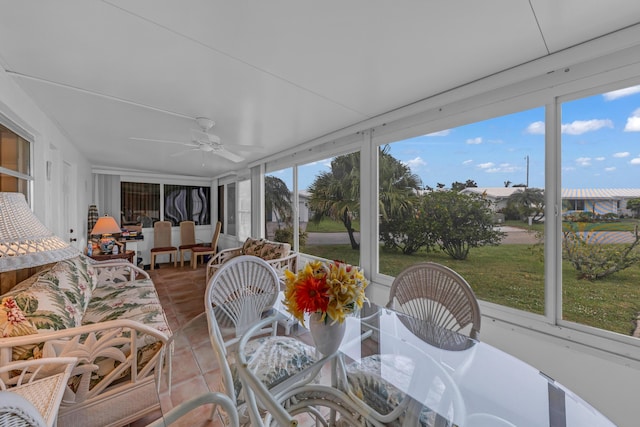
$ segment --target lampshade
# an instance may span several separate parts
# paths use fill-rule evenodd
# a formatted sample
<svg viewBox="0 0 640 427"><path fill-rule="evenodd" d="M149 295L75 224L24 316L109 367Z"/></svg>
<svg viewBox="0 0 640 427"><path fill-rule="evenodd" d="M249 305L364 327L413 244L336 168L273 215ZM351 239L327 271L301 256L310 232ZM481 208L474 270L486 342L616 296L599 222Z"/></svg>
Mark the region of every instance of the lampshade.
<svg viewBox="0 0 640 427"><path fill-rule="evenodd" d="M74 257L79 255L79 251L60 238L56 236L43 225L30 209L23 194L17 193L0 192L0 272L10 271L47 264Z"/></svg>
<svg viewBox="0 0 640 427"><path fill-rule="evenodd" d="M96 223L91 232L92 235L99 235L120 233L121 229L120 228L113 217L108 216L104 215L106 216L99 217Z"/></svg>

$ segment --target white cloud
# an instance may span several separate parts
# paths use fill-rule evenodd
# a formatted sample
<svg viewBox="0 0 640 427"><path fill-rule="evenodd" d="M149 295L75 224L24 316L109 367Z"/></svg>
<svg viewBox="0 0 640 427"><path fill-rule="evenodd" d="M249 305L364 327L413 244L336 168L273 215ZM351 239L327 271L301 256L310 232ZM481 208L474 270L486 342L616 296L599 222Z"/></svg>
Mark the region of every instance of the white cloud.
<svg viewBox="0 0 640 427"><path fill-rule="evenodd" d="M595 158L594 159L594 160L599 161L603 161L607 158L600 156Z"/></svg>
<svg viewBox="0 0 640 427"><path fill-rule="evenodd" d="M493 167L496 165L492 162L488 162L486 163L478 164L478 168L483 169L488 169Z"/></svg>
<svg viewBox="0 0 640 427"><path fill-rule="evenodd" d="M434 137L447 136L451 133L451 130L449 129L445 130L444 130L432 133L425 135L426 136Z"/></svg>
<svg viewBox="0 0 640 427"><path fill-rule="evenodd" d="M610 172L614 171L618 168L614 167L608 167L604 169L605 171Z"/></svg>
<svg viewBox="0 0 640 427"><path fill-rule="evenodd" d="M470 160L466 160L461 163L464 165L468 165L474 162L472 161L474 160L468 159Z"/></svg>
<svg viewBox="0 0 640 427"><path fill-rule="evenodd" d="M640 165L640 157L637 157L633 159L630 162L630 164L635 165Z"/></svg>
<svg viewBox="0 0 640 427"><path fill-rule="evenodd" d="M482 142L482 137L477 137L475 138L467 139L466 142L467 144L471 144L475 145L483 143Z"/></svg>
<svg viewBox="0 0 640 427"><path fill-rule="evenodd" d="M531 134L535 134L544 135L545 133L545 123L542 121L532 122L526 129L525 132Z"/></svg>
<svg viewBox="0 0 640 427"><path fill-rule="evenodd" d="M416 157L416 158L409 160L405 162L404 163L412 169L421 167L426 165L426 162L420 157Z"/></svg>
<svg viewBox="0 0 640 427"><path fill-rule="evenodd" d="M611 101L620 98L632 95L640 92L640 84L639 86L635 86L606 93L603 94L604 99L607 101Z"/></svg>
<svg viewBox="0 0 640 427"><path fill-rule="evenodd" d="M576 135L580 135L584 133L598 130L605 127L613 128L613 122L609 119L595 119L591 120L587 120L585 121L577 120L571 123L562 124L561 129L563 134Z"/></svg>
<svg viewBox="0 0 640 427"><path fill-rule="evenodd" d="M578 165L583 166L590 166L591 164L591 158L587 157L580 157L575 160Z"/></svg>
<svg viewBox="0 0 640 427"><path fill-rule="evenodd" d="M499 167L494 167L486 169L487 174L488 173L512 173L521 170L521 168L515 165L508 163L503 163L498 166Z"/></svg>
<svg viewBox="0 0 640 427"><path fill-rule="evenodd" d="M613 157L618 158L622 158L627 157L631 154L628 152L618 152L613 154Z"/></svg>
<svg viewBox="0 0 640 427"><path fill-rule="evenodd" d="M626 132L636 132L640 131L640 109L636 109L632 114L631 116L627 118L627 121L624 130Z"/></svg>

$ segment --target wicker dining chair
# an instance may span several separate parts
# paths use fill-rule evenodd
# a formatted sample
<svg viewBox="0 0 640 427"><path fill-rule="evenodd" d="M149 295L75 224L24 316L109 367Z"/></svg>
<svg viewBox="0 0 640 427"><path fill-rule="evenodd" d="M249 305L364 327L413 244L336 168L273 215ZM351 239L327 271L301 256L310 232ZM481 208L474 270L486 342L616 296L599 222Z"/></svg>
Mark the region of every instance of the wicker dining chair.
<svg viewBox="0 0 640 427"><path fill-rule="evenodd" d="M472 289L465 279L452 269L443 265L431 262L426 262L413 265L402 271L395 279L391 287L387 307L454 332L463 333L474 339L478 339L481 325L481 314L478 302Z"/></svg>
<svg viewBox="0 0 640 427"><path fill-rule="evenodd" d="M457 334L435 334L440 341L433 343L433 330L441 329L454 332L478 339L480 330L481 318L480 310L475 294L465 279L453 270L445 266L430 261L413 265L398 273L391 286L387 307L411 317L402 323L419 338L431 344L451 350L462 349ZM364 402L373 410L372 415L382 422L386 423L402 419L408 405L417 405L402 392L375 374L380 371L382 363L392 366L398 363L391 354L385 357L370 357L367 363L359 365L353 364L348 367L348 381L353 389L364 397ZM418 425L425 425L432 416L429 409L425 407L420 411ZM445 425L446 421L437 417L433 421L435 425ZM425 324L432 325L437 328L424 328ZM365 371L360 369L366 365ZM417 321L411 323L412 318Z"/></svg>
<svg viewBox="0 0 640 427"><path fill-rule="evenodd" d="M180 254L180 266L183 267L184 265L184 257L186 252L191 252L191 259L193 259L193 253L192 248L198 246L198 243L196 243L195 228L195 221L182 221L179 223L180 233L180 245L178 249Z"/></svg>
<svg viewBox="0 0 640 427"><path fill-rule="evenodd" d="M246 416L243 393L240 380L237 373L235 352L238 343L244 333L271 312L279 295L280 283L275 270L264 260L258 257L247 255L240 255L224 263L212 277L208 283L204 301L211 344L220 369L220 388L230 399L238 404L241 416ZM305 369L317 360L314 348L293 337L276 335L277 320L275 315L266 328L259 330L256 338L251 340L245 349L250 360L250 367L269 389L280 386L287 378Z"/></svg>

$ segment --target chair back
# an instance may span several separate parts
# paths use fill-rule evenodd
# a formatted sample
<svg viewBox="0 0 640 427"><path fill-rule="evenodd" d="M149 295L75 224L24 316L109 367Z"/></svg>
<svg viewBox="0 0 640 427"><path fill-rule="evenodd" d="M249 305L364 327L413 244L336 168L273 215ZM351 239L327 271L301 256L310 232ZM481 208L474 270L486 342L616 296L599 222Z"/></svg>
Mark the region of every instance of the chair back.
<svg viewBox="0 0 640 427"><path fill-rule="evenodd" d="M274 269L265 261L258 257L242 255L225 262L211 278L206 288L204 301L211 343L221 371L221 376L224 392L234 401L236 400L235 391L230 367L227 358L227 348L237 343L244 332L260 320L265 312L272 308L277 299L279 292L279 281ZM271 332L275 334L273 326L260 332Z"/></svg>
<svg viewBox="0 0 640 427"><path fill-rule="evenodd" d="M387 307L407 314L418 319L427 321L447 329L457 332L465 333L464 329L470 326L468 334L471 338L478 338L480 330L481 317L479 305L473 291L465 279L453 270L443 265L430 262L414 264L402 271L395 279L391 287L389 300Z"/></svg>
<svg viewBox="0 0 640 427"><path fill-rule="evenodd" d="M179 223L180 229L180 246L189 245L196 245L195 228L195 221L183 221Z"/></svg>
<svg viewBox="0 0 640 427"><path fill-rule="evenodd" d="M16 393L7 391L0 391L0 425L4 426L21 427L46 427L47 425L44 419L34 405L25 398Z"/></svg>
<svg viewBox="0 0 640 427"><path fill-rule="evenodd" d="M160 248L163 247L172 247L171 236L171 230L172 224L168 221L158 221L154 223L154 247Z"/></svg>
<svg viewBox="0 0 640 427"><path fill-rule="evenodd" d="M218 221L216 224L214 232L212 236L211 247L214 252L214 254L217 250L218 241L219 239L222 226L222 222Z"/></svg>

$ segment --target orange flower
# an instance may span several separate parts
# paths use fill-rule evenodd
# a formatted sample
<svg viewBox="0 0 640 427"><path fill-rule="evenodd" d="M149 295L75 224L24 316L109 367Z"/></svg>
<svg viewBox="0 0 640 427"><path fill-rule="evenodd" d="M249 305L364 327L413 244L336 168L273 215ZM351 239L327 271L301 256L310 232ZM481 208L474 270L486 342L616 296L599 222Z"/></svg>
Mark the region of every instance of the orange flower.
<svg viewBox="0 0 640 427"><path fill-rule="evenodd" d="M326 311L328 303L327 286L326 277L319 278L313 277L307 277L306 279L298 283L296 288L295 297L297 306L301 308L307 313L311 313L319 311Z"/></svg>
<svg viewBox="0 0 640 427"><path fill-rule="evenodd" d="M288 270L285 271L285 286L283 303L287 310L304 325L304 313L322 313L322 320L342 323L348 315L361 308L363 304L367 299L365 293L367 282L362 272L358 267L352 266L341 261L335 261L324 264L320 261L310 261L297 274Z"/></svg>

